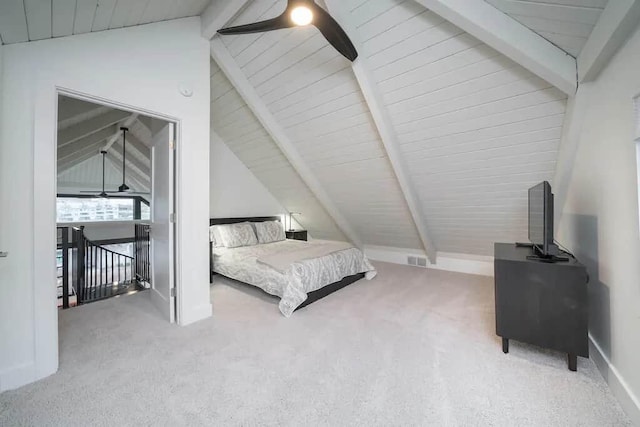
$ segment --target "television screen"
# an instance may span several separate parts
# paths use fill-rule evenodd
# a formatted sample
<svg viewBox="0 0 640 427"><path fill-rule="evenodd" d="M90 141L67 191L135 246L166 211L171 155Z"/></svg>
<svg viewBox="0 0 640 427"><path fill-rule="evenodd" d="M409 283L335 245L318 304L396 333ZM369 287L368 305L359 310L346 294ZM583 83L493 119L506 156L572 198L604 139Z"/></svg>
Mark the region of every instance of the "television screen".
<svg viewBox="0 0 640 427"><path fill-rule="evenodd" d="M529 189L529 211L528 216L529 228L528 232L530 241L541 255L545 257L556 256L558 253L558 249L554 242L553 233L553 211L554 207L553 196L550 185L546 180Z"/></svg>
<svg viewBox="0 0 640 427"><path fill-rule="evenodd" d="M546 182L543 182L529 189L529 198L528 229L529 239L531 243L538 247L539 250L544 250L545 236L546 236L545 229L545 186Z"/></svg>

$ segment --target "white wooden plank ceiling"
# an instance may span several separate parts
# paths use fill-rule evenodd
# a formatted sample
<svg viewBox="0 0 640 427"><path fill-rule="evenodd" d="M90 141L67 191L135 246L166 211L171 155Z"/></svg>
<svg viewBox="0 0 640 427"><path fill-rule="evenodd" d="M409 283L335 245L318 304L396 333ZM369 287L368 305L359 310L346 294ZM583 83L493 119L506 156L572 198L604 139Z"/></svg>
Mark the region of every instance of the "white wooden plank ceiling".
<svg viewBox="0 0 640 427"><path fill-rule="evenodd" d="M346 3L364 45L362 55L366 55L377 87L381 91L407 170L428 223L429 234L439 251L491 255L493 241L526 241L527 188L542 180L552 180L566 104L566 95L450 23L410 0L351 0ZM313 28L300 28L259 34L222 37L226 47L342 213L366 243L420 249L419 238L348 61L335 52ZM223 132L241 126L248 135L233 135L237 139L247 139L244 162L270 161L252 145L252 132L263 133L259 123L245 123L246 118L232 114L243 102L229 99L221 103L213 127ZM248 23L275 16L285 8L284 0L259 0L252 2L232 24ZM212 88L221 83L222 78L212 78Z"/></svg>
<svg viewBox="0 0 640 427"><path fill-rule="evenodd" d="M296 220L310 232L314 238L341 240L347 240L333 220L318 201L272 139L270 137L215 62L211 61L211 116L213 128L223 141L288 211L302 213ZM231 181L225 185L234 185Z"/></svg>
<svg viewBox="0 0 640 427"><path fill-rule="evenodd" d="M1 0L0 5L0 43L5 44L24 42L132 26L167 20L200 15L210 0L41 0Z"/></svg>
<svg viewBox="0 0 640 427"><path fill-rule="evenodd" d="M111 137L117 136L116 141L108 151L106 166L107 177L107 190L114 190L122 179L122 147L120 127L127 121L131 113L67 97L61 96L58 105L58 147L57 154L58 176L58 186L69 191L93 190L101 187L102 161L100 151ZM152 134L150 128L154 119L140 117L129 126L130 131L127 135L126 154L127 165L126 182L134 191L150 191L150 148ZM113 170L117 171L118 178L114 181Z"/></svg>
<svg viewBox="0 0 640 427"><path fill-rule="evenodd" d="M384 245L420 249L422 245L407 206L348 61L335 51L314 27L249 35L222 38L229 51L314 174L335 205L365 244ZM253 1L232 25L278 15L286 6L286 1Z"/></svg>
<svg viewBox="0 0 640 427"><path fill-rule="evenodd" d="M57 180L57 189L58 193L71 194L75 194L81 191L93 191L100 192L102 187L102 160L100 156L94 156L59 174ZM110 161L105 161L105 187L107 191L112 190L116 190L122 182L122 173L120 169L112 164ZM136 185L130 179L128 185Z"/></svg>
<svg viewBox="0 0 640 427"><path fill-rule="evenodd" d="M429 224L429 231L439 251L491 255L493 241L526 241L527 217L527 188L540 181L553 179L567 96L477 40L412 1L376 0L351 0L352 16L360 19L359 28L371 66L394 126L400 146Z"/></svg>
<svg viewBox="0 0 640 427"><path fill-rule="evenodd" d="M486 1L575 57L578 56L597 22L602 11L606 6L609 0L486 0Z"/></svg>

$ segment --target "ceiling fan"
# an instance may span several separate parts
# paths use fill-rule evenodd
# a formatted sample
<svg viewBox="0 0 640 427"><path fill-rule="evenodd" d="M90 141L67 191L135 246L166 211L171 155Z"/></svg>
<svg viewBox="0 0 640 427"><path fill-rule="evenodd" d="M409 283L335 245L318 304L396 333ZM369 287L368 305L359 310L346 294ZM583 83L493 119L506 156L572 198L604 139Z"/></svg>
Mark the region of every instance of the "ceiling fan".
<svg viewBox="0 0 640 427"><path fill-rule="evenodd" d="M287 6L284 12L277 17L259 22L220 29L217 32L224 35L231 34L243 34L263 32L299 26L314 25L334 48L345 57L353 62L359 56L349 37L334 18L313 0L287 0Z"/></svg>
<svg viewBox="0 0 640 427"><path fill-rule="evenodd" d="M96 196L103 198L107 198L108 194L105 190L105 160L107 152L108 151L101 150L100 152L102 156L102 191ZM79 191L82 193L96 193L93 191Z"/></svg>
<svg viewBox="0 0 640 427"><path fill-rule="evenodd" d="M129 129L126 127L119 128L123 131L123 150L122 155L123 159L122 170L123 175L122 180L122 185L119 186L118 191L105 191L105 162L107 151L103 150L100 151L102 158L102 191L98 195L98 197L106 198L109 197L109 194L120 194L124 193L130 195L148 195L151 193L141 192L134 192L130 191L130 187L126 185L125 181L126 175L125 176L126 167L125 163L126 159L126 133ZM81 193L95 193L95 191L81 191Z"/></svg>

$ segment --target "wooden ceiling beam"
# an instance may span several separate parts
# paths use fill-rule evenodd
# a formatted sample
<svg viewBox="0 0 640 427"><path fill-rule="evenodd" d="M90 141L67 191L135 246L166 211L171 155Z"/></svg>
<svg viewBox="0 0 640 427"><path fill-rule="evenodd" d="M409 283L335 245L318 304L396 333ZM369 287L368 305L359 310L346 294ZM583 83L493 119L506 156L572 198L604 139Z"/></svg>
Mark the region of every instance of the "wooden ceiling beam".
<svg viewBox="0 0 640 427"><path fill-rule="evenodd" d="M623 45L640 21L640 0L611 0L605 7L577 59L578 77L578 82L587 82L595 79L617 51Z"/></svg>
<svg viewBox="0 0 640 427"><path fill-rule="evenodd" d="M320 183L279 124L237 63L219 38L214 38L211 42L211 55L216 62L258 120L309 189L343 233L354 245L362 247L362 241L345 218L334 204Z"/></svg>
<svg viewBox="0 0 640 427"><path fill-rule="evenodd" d="M151 149L147 146L130 131L127 135L127 145L128 149L132 148L141 155L145 158L145 162L149 167L151 163Z"/></svg>
<svg viewBox="0 0 640 427"><path fill-rule="evenodd" d="M202 35L205 39L210 40L214 38L218 29L222 28L238 14L241 12L248 2L248 0L235 0L231 1L225 0L212 0L208 6L201 15L201 23Z"/></svg>
<svg viewBox="0 0 640 427"><path fill-rule="evenodd" d="M57 153L57 159L60 161L72 156L76 153L83 152L88 147L93 147L97 144L102 144L108 137L112 135L116 128L115 126L110 126L112 127L105 128L98 131L64 146L58 146ZM96 152L100 150L97 147Z"/></svg>
<svg viewBox="0 0 640 427"><path fill-rule="evenodd" d="M125 171L125 179L129 179L136 182L140 186L144 189L142 190L136 187L136 190L143 191L150 191L151 185L150 179L142 175L130 167ZM108 152L106 156L107 160L122 174L122 158L115 154L113 150Z"/></svg>
<svg viewBox="0 0 640 427"><path fill-rule="evenodd" d="M133 168L140 174L150 180L151 172L151 168L140 161L136 158L132 156L128 148L127 150L125 161L128 167ZM110 156L117 158L121 165L122 163L122 144L118 141L112 149L107 152Z"/></svg>
<svg viewBox="0 0 640 427"><path fill-rule="evenodd" d="M121 137L123 132L119 127L129 127L135 122L138 117L138 113L134 113L129 115L124 122L120 124L117 131L112 134L109 138L103 148L103 151L108 151L115 142Z"/></svg>
<svg viewBox="0 0 640 427"><path fill-rule="evenodd" d="M96 146L89 150L89 149L80 153L77 153L73 156L69 158L57 161L57 173L58 175L87 160L95 156L100 156L99 145Z"/></svg>
<svg viewBox="0 0 640 427"><path fill-rule="evenodd" d="M118 110L112 110L106 113L77 124L65 129L58 131L57 140L58 148L72 143L78 140L116 124L128 117L130 113Z"/></svg>
<svg viewBox="0 0 640 427"><path fill-rule="evenodd" d="M483 0L413 0L417 2L504 55L531 72L545 80L570 96L574 96L577 88L577 67L575 58L522 24Z"/></svg>
<svg viewBox="0 0 640 427"><path fill-rule="evenodd" d="M420 202L416 195L417 193L407 172L407 168L400 152L396 133L376 81L372 73L356 26L348 10L346 11L343 0L324 0L328 10L335 19L339 21L342 28L346 31L359 54L358 58L352 63L352 69L370 112L381 141L386 152L399 185L412 217L427 256L432 264L436 264L437 250L429 234L426 218L421 208Z"/></svg>

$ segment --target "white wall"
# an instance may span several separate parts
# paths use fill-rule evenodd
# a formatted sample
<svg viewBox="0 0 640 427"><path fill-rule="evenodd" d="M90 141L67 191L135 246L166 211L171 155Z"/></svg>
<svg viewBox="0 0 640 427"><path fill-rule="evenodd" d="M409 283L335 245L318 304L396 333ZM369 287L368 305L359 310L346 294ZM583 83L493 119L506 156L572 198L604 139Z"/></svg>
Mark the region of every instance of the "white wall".
<svg viewBox="0 0 640 427"><path fill-rule="evenodd" d="M210 315L207 235L209 200L207 185L209 178L209 43L200 37L200 19L196 17L129 28L35 42L4 46L3 111L0 129L0 192L3 210L8 214L1 222L4 249L11 252L0 272L0 390L15 387L51 374L57 369L57 313L55 307L55 148L57 88L104 99L121 108L134 108L150 115L159 114L179 121L178 171L178 260L179 312L181 323L185 324ZM193 89L193 97L183 97L178 91L181 84Z"/></svg>
<svg viewBox="0 0 640 427"><path fill-rule="evenodd" d="M210 217L215 218L222 218L281 215L288 212L255 176L236 156L212 129L211 134L210 167Z"/></svg>
<svg viewBox="0 0 640 427"><path fill-rule="evenodd" d="M573 252L588 267L590 278L590 334L595 344L591 354L616 395L636 423L640 425L640 291L640 239L638 201L638 183L634 131L636 126L633 100L640 92L640 28L616 55L595 82L583 84L569 106L554 185L556 196L556 238Z"/></svg>

